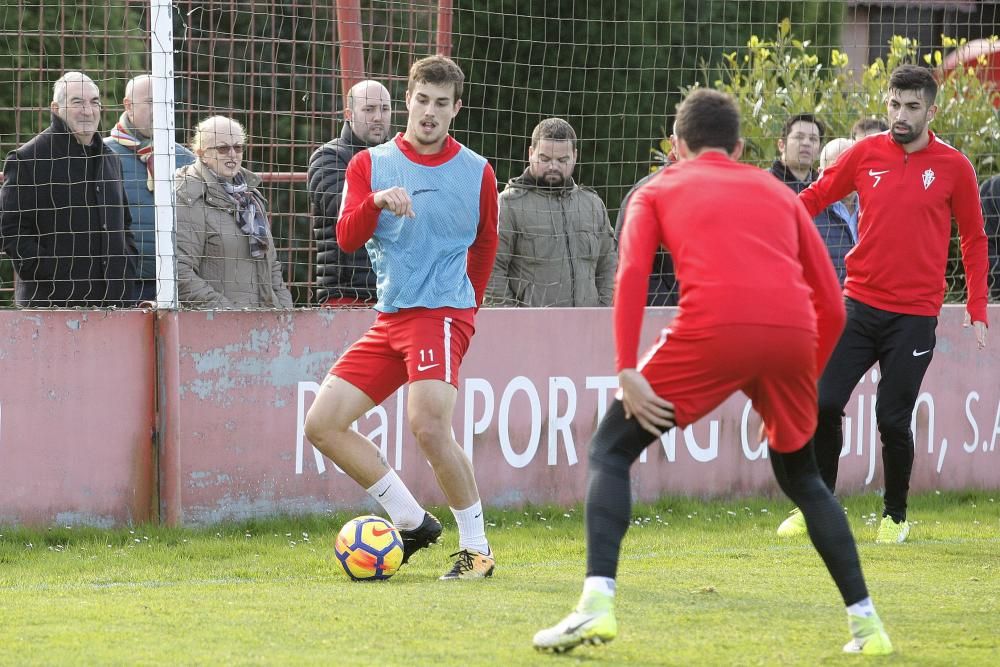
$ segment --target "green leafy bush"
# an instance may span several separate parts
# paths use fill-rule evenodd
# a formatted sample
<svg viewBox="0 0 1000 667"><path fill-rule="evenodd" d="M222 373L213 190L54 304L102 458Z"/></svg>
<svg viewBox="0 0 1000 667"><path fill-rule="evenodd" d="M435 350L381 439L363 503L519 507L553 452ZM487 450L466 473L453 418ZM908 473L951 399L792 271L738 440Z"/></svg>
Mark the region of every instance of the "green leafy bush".
<svg viewBox="0 0 1000 667"><path fill-rule="evenodd" d="M983 180L999 171L997 149L1000 144L1000 116L995 105L1000 94L993 85L982 81L977 74L977 68L987 65L984 56L975 64L946 72L941 68L945 56L938 50L925 56L923 64L917 61L917 41L899 36L893 37L886 58L875 60L857 76L847 69L849 62L846 54L832 50L827 64L811 51L809 42L795 39L790 22L786 19L779 24L778 36L771 42L752 35L745 49L724 54L721 67L702 66L704 82L685 88L685 94L698 85L708 85L733 95L738 102L743 118L742 131L746 144L743 161L767 166L777 155L777 142L785 119L791 114L813 112L826 126L826 140L836 137L849 137L851 126L862 117L886 115L885 98L890 72L901 63L922 64L936 68L939 84L937 102L940 109L930 125L935 134L967 155L976 167L979 178ZM961 268L958 236L954 233L948 257L946 302L964 302L966 297L964 273ZM958 48L965 43L942 35L944 48ZM652 152L657 156L670 148L662 144Z"/></svg>
<svg viewBox="0 0 1000 667"><path fill-rule="evenodd" d="M702 67L703 84L731 94L737 99L744 117L743 134L747 144L744 160L763 165L769 163L777 154L776 144L785 118L795 113L810 112L817 114L827 128L826 138L848 137L853 123L863 116L886 116L885 97L890 72L901 63L933 65L939 74L938 113L930 126L937 135L966 154L976 166L981 179L998 172L996 149L1000 142L1000 118L994 105L998 93L994 87L980 80L975 68L985 65L985 59L975 66L958 68L945 74L942 70L943 54L939 51L926 55L924 63L917 63L917 42L901 36L893 37L888 55L863 69L859 77L847 69L848 56L837 50L831 50L828 64L823 62L806 41L794 38L790 22L786 18L779 26L777 37L772 41L751 37L745 48L725 54L720 67ZM958 47L965 42L943 37L944 47Z"/></svg>

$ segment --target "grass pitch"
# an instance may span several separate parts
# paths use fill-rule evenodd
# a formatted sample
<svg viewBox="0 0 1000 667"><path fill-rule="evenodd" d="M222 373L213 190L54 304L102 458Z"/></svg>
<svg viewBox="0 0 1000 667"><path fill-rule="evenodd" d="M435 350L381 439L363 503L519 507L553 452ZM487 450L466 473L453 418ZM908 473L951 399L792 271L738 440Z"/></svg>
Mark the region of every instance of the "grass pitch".
<svg viewBox="0 0 1000 667"><path fill-rule="evenodd" d="M458 538L448 510L438 511L447 528L441 544L419 554L388 583L353 583L340 572L331 552L335 534L348 515L253 522L192 531L148 526L113 531L63 527L40 530L0 528L0 664L214 664L461 665L829 665L869 663L872 659L840 653L847 639L846 616L834 586L807 539L779 540L773 532L790 507L786 501L760 499L707 502L670 498L652 506L636 506L620 569L618 603L619 639L604 647L583 647L563 656L538 655L529 644L534 632L567 614L579 595L585 555L581 510L545 508L487 512L489 537L499 560L494 578L481 582L439 582ZM898 652L876 662L887 665L1000 665L1000 492L922 495L913 499L909 518L915 525L907 544L873 545L880 499L870 495L845 499L873 597Z"/></svg>

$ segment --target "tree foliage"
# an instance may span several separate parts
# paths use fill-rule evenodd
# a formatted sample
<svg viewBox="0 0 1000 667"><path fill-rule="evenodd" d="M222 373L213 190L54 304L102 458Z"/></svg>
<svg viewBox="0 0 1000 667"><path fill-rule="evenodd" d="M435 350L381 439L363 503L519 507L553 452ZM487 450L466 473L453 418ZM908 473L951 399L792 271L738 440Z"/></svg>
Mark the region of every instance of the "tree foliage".
<svg viewBox="0 0 1000 667"><path fill-rule="evenodd" d="M776 39L768 40L753 35L743 49L725 53L720 68L703 67L704 81L687 88L685 92L698 85L708 85L733 95L739 104L743 118L742 133L746 142L744 160L763 165L770 163L777 154L776 142L786 117L801 112L814 112L827 128L826 139L850 136L850 127L861 117L886 116L885 100L890 72L901 63L919 64L935 67L939 82L937 101L939 109L930 126L938 136L966 154L976 167L980 180L998 172L996 149L1000 142L1000 117L996 112L999 92L977 75L977 68L988 66L983 56L974 64L946 72L941 69L944 57L940 50L931 51L920 64L917 55L918 44L914 40L898 36L893 37L887 57L878 59L862 70L860 79L850 75L847 56L833 49L828 65L814 52L808 40L800 40L793 35L790 21L781 21ZM964 275L960 267L960 247L957 235L953 235L949 258L946 301L963 303L966 297ZM946 48L958 48L964 41L943 36L942 43Z"/></svg>
<svg viewBox="0 0 1000 667"><path fill-rule="evenodd" d="M708 85L733 95L739 103L744 120L742 130L747 146L744 159L763 165L774 159L777 153L776 142L785 119L790 115L802 112L814 112L827 128L826 138L849 137L851 127L859 118L886 115L885 99L890 72L903 63L930 65L940 69L944 57L941 50L928 54L922 63L918 62L916 41L902 37L893 37L887 57L875 60L856 77L848 69L848 56L832 49L828 63L821 59L809 41L795 38L790 20L781 21L776 37L770 40L752 36L743 48L725 54L719 67L703 67L703 80L695 85ZM1000 119L996 112L997 90L977 77L976 67L987 65L984 60L976 65L958 68L946 73L939 69L938 112L930 127L937 135L969 156L982 178L997 172L996 148L1000 143ZM942 41L946 47L959 47L962 42L945 36Z"/></svg>
<svg viewBox="0 0 1000 667"><path fill-rule="evenodd" d="M580 138L578 180L599 192L613 213L625 193L648 169L654 148L669 126L682 90L696 82L700 65L716 66L725 52L745 43L751 35L771 35L783 16L807 27L807 37L822 56L838 44L843 8L841 2L804 2L652 0L603 0L533 3L529 11L518 0L461 0L456 3L453 56L467 70L466 108L456 121L458 138L493 160L501 183L524 170L531 130L543 117L560 116L571 122Z"/></svg>

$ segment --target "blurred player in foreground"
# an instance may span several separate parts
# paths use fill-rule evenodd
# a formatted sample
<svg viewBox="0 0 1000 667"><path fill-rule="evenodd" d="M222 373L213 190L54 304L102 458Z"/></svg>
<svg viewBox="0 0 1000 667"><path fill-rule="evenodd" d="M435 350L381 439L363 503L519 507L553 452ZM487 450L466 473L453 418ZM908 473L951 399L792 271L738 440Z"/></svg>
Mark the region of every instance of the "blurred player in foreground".
<svg viewBox="0 0 1000 667"><path fill-rule="evenodd" d="M407 130L390 141L358 153L349 163L336 237L347 253L366 245L377 277L377 318L368 332L339 358L324 381L305 421L306 435L314 445L356 481L384 508L403 537L405 563L416 551L436 542L443 529L439 521L422 507L370 440L351 429L353 423L408 382L407 413L409 425L456 518L460 540L453 567L441 579L480 579L492 575L495 562L485 535L483 512L471 461L452 436L451 423L456 400L459 368L474 332L474 314L482 301L495 258L498 240L498 197L495 173L487 160L455 141L449 134L450 124L461 108L464 73L452 60L434 55L413 64L406 93Z"/></svg>
<svg viewBox="0 0 1000 667"><path fill-rule="evenodd" d="M769 444L769 456L779 487L803 509L811 539L840 591L847 609L851 639L844 651L874 655L892 653L892 646L868 594L854 541L845 514L821 479L809 440L816 421L817 377L830 355L843 326L845 314L837 279L826 249L811 218L792 191L768 173L737 162L743 148L738 107L729 96L703 88L690 94L678 109L674 131L680 163L657 174L633 195L628 207L629 223L622 237L614 306L616 365L621 389L590 443L586 504L587 570L582 595L574 611L553 627L541 630L533 637L536 649L563 652L583 643L603 643L617 636L614 603L619 552L631 515L630 467L644 449L668 428L687 426L708 413L735 391L744 391L762 417ZM676 319L640 361L637 352L652 259L661 243L671 252L683 290Z"/></svg>

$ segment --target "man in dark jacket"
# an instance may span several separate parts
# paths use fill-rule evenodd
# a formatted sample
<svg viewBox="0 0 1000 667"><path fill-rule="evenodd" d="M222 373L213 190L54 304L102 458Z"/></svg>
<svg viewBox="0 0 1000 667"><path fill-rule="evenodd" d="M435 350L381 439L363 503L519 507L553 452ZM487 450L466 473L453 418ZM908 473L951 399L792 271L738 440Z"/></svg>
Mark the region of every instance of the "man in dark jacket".
<svg viewBox="0 0 1000 667"><path fill-rule="evenodd" d="M983 211L988 244L989 270L988 279L990 298L992 302L1000 302L1000 175L988 179L981 184L980 194Z"/></svg>
<svg viewBox="0 0 1000 667"><path fill-rule="evenodd" d="M313 220L313 232L317 242L316 269L316 303L331 306L369 305L377 302L375 276L365 247L347 254L337 244L336 229L347 166L353 156L366 148L384 143L390 137L391 119L391 99L388 91L380 82L365 80L350 88L344 113L346 121L341 136L325 144L314 152L309 161L308 174L308 189Z"/></svg>
<svg viewBox="0 0 1000 667"><path fill-rule="evenodd" d="M781 138L778 142L780 157L775 160L769 171L798 194L819 176L813 168L823 144L823 126L813 114L801 113L789 117L784 124ZM842 286L846 277L846 256L855 244L846 211L830 206L813 219L828 250L839 280Z"/></svg>
<svg viewBox="0 0 1000 667"><path fill-rule="evenodd" d="M120 163L97 134L101 111L99 87L87 76L79 72L67 72L54 85L51 126L7 156L4 168L4 183L0 193L0 234L4 251L11 258L18 277L15 293L16 304L23 307L119 307L135 305L134 291L136 248L130 229L131 221L123 188Z"/></svg>
<svg viewBox="0 0 1000 667"><path fill-rule="evenodd" d="M680 287L677 281L670 255L665 249L661 248L655 254L653 268L649 278L649 289L647 297L647 306L677 306L679 301ZM658 171L646 175L635 184L624 197L621 203L615 226L615 234L616 240L620 240L625 227L627 206L633 194L653 177ZM668 167L674 162L670 159L660 169Z"/></svg>

